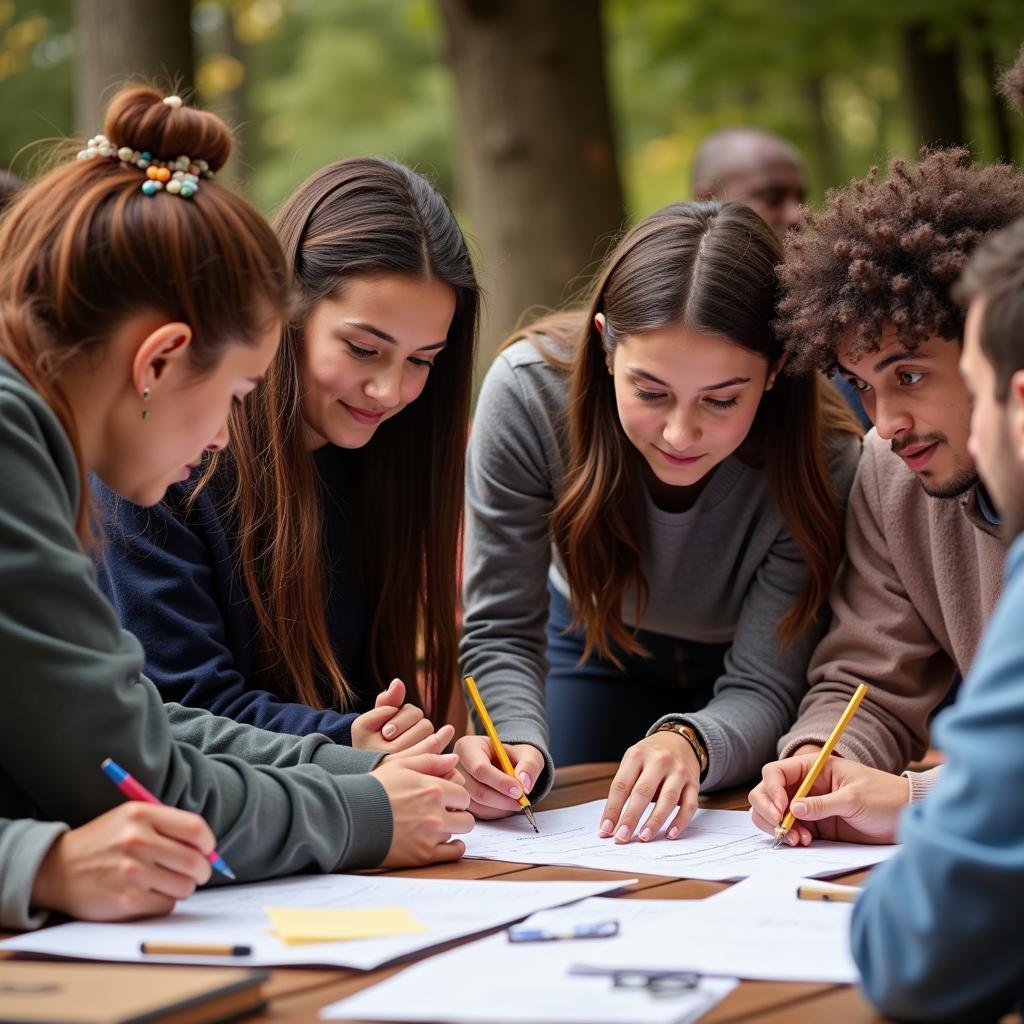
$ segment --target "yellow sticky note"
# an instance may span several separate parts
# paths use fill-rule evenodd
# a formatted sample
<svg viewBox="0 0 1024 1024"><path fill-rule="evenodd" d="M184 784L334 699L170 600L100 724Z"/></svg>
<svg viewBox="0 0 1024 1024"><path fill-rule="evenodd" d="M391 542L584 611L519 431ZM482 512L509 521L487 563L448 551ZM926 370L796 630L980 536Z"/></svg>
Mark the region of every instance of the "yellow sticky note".
<svg viewBox="0 0 1024 1024"><path fill-rule="evenodd" d="M270 919L276 937L288 944L339 941L428 932L428 928L414 917L405 907L340 909L313 909L274 907L265 907L265 911Z"/></svg>

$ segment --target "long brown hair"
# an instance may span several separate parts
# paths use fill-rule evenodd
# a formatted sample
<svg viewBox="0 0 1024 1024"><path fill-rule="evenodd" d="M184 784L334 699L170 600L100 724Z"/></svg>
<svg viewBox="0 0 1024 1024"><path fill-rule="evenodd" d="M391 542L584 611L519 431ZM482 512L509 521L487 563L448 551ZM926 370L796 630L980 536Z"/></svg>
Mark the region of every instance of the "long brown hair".
<svg viewBox="0 0 1024 1024"><path fill-rule="evenodd" d="M261 639L259 655L281 691L315 707L323 707L322 683L328 683L342 709L351 704L351 689L333 651L325 618L323 528L314 464L303 439L300 358L304 326L318 302L338 295L351 276L387 272L441 280L452 287L457 300L446 346L420 397L399 415L382 423L368 446L370 457L364 462L361 551L365 599L369 610L368 661L377 681L403 677L412 697L434 713L445 711L457 678L456 607L464 464L479 299L478 288L464 238L444 198L425 179L400 164L374 159L350 159L327 166L307 180L283 207L274 224L301 291L302 311L285 329L282 344L266 378L232 422L235 506L241 525L240 566L257 618ZM422 640L425 687L420 694L417 679L417 641Z"/></svg>
<svg viewBox="0 0 1024 1024"><path fill-rule="evenodd" d="M151 197L142 193L143 172L111 156L62 163L20 194L0 225L0 349L56 413L75 450L81 489L76 527L81 542L91 541L87 479L72 411L60 384L61 373L82 360L101 357L104 345L122 322L141 312L154 312L191 325L193 335L189 350L197 374L214 368L229 343L253 344L290 309L291 283L281 249L270 227L244 199L207 179L191 200L164 193ZM164 160L185 154L218 170L228 158L232 141L226 125L214 115L183 106L172 109L155 89L139 86L123 90L114 97L106 113L104 133L114 146L149 152Z"/></svg>
<svg viewBox="0 0 1024 1024"><path fill-rule="evenodd" d="M644 650L620 616L624 597L632 588L641 613L649 594L641 566L644 544L642 459L624 433L618 417L613 384L606 363L620 337L682 323L698 331L725 336L774 364L783 353L772 327L777 298L776 268L783 255L776 235L749 208L734 203L698 202L675 204L653 214L627 233L608 259L596 283L588 311L548 317L527 332L548 359L569 375L568 431L570 448L565 489L551 515L552 534L564 561L572 597L575 624L586 629L585 659L594 651L618 664L615 649L638 654ZM783 372L762 399L747 437L736 454L748 463L764 467L772 494L809 567L809 582L779 624L779 637L785 644L810 625L827 595L841 555L839 500L828 471L825 438L835 430L859 434L859 427L829 385L819 375L791 376ZM598 312L607 318L603 337L593 323ZM562 355L542 339L561 342Z"/></svg>

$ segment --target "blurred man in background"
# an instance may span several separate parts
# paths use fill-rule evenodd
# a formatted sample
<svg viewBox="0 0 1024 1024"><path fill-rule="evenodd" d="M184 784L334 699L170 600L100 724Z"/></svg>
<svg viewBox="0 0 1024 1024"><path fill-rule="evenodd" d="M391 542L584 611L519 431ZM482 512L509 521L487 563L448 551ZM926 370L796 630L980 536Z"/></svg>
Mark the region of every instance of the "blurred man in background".
<svg viewBox="0 0 1024 1024"><path fill-rule="evenodd" d="M797 221L800 207L806 196L806 174L802 157L796 148L782 138L758 129L739 127L720 130L706 137L698 146L693 163L693 192L696 199L714 199L740 202L754 209L782 238Z"/></svg>

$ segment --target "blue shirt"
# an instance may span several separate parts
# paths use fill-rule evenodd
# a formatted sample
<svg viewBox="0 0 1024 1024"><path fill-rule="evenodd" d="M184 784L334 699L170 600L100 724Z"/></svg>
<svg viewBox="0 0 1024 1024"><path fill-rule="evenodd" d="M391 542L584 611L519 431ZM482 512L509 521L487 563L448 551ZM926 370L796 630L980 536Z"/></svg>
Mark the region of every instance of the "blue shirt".
<svg viewBox="0 0 1024 1024"><path fill-rule="evenodd" d="M284 696L257 656L260 644L255 614L238 568L237 528L228 503L230 478L227 472L219 475L189 508L188 500L197 478L171 487L161 504L143 509L118 497L97 480L92 481L103 521L105 545L99 573L101 586L117 609L123 625L140 639L146 651L145 671L165 698L276 732L302 735L322 732L338 743L351 744L351 723L357 715L339 713L332 690L321 689L326 710L316 710ZM364 618L359 554L360 454L328 445L315 453L325 534L325 612L331 646L356 695L355 711L369 710L380 688L370 682L364 641Z"/></svg>
<svg viewBox="0 0 1024 1024"><path fill-rule="evenodd" d="M1024 558L1024 536L1015 542L1007 555L1004 588L956 704L936 718L935 739L948 758L940 779L926 799L904 811L899 836L903 849L873 872L853 911L852 946L868 996L885 1015L926 1021L990 1020L1006 1012L1021 999L1024 974L1022 920L1024 909Z"/></svg>

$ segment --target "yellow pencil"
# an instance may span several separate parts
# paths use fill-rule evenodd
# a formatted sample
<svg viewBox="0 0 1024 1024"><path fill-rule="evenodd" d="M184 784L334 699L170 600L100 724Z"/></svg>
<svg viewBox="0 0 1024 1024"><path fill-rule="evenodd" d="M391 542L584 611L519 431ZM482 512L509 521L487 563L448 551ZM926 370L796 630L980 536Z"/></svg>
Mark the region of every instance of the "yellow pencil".
<svg viewBox="0 0 1024 1024"><path fill-rule="evenodd" d="M472 676L465 676L465 683L468 693L489 737L502 768L514 781L519 782L516 778L512 764L488 713ZM518 801L524 813L536 832L540 833L530 806L530 802L524 791Z"/></svg>
<svg viewBox="0 0 1024 1024"><path fill-rule="evenodd" d="M860 684L857 688L831 734L812 765L808 773L798 788L789 805L805 797L815 782L826 760L831 754L835 746L859 705L867 690L866 684ZM796 820L791 810L788 810L779 826L775 829L773 849L777 849L781 844Z"/></svg>

